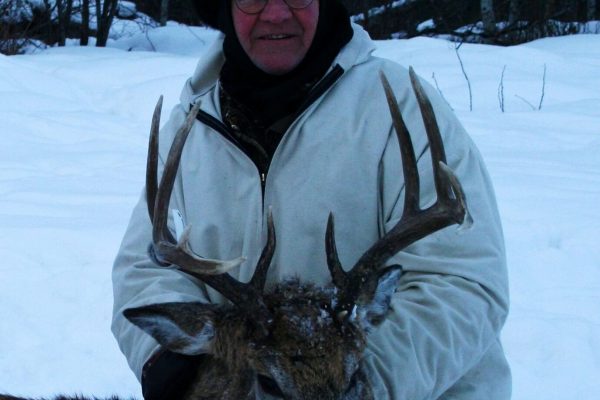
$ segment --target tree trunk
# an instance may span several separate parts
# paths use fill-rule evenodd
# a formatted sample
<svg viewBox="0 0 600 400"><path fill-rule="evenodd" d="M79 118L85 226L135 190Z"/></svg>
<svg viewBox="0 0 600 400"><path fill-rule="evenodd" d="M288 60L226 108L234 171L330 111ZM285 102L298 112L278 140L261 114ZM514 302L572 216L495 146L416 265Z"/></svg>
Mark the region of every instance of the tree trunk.
<svg viewBox="0 0 600 400"><path fill-rule="evenodd" d="M521 1L519 0L510 0L509 6L508 21L510 25L514 24L522 18L521 7Z"/></svg>
<svg viewBox="0 0 600 400"><path fill-rule="evenodd" d="M169 0L161 0L160 3L160 26L166 26L166 25L168 18L168 12Z"/></svg>
<svg viewBox="0 0 600 400"><path fill-rule="evenodd" d="M43 0L44 6L43 17L43 25L45 33L44 33L46 38L52 38L53 36L52 17L52 5L51 5L49 0Z"/></svg>
<svg viewBox="0 0 600 400"><path fill-rule="evenodd" d="M547 20L553 18L553 16L557 13L556 6L556 0L547 0L545 5L544 16L544 20Z"/></svg>
<svg viewBox="0 0 600 400"><path fill-rule="evenodd" d="M96 23L96 46L98 46L98 42L100 33L102 30L102 20L101 15L102 17L102 12L101 1L99 0L95 0Z"/></svg>
<svg viewBox="0 0 600 400"><path fill-rule="evenodd" d="M64 4L62 0L56 0L56 5L58 21L58 46L65 46L66 42L66 32L64 20Z"/></svg>
<svg viewBox="0 0 600 400"><path fill-rule="evenodd" d="M57 22L58 30L58 36L57 40L59 46L65 46L67 36L68 36L72 13L73 0L56 0L56 5L58 24Z"/></svg>
<svg viewBox="0 0 600 400"><path fill-rule="evenodd" d="M493 0L481 0L480 5L481 9L481 13L484 31L488 34L493 34L496 30L496 24L494 10L494 4Z"/></svg>
<svg viewBox="0 0 600 400"><path fill-rule="evenodd" d="M89 0L82 0L81 5L82 24L81 31L80 46L87 46L89 42L89 9L90 3L89 5Z"/></svg>
<svg viewBox="0 0 600 400"><path fill-rule="evenodd" d="M97 26L98 26L96 47L105 47L108 40L109 33L112 22L116 13L118 4L118 0L105 0L102 8L99 0L96 0Z"/></svg>
<svg viewBox="0 0 600 400"><path fill-rule="evenodd" d="M589 21L594 20L596 19L597 7L597 0L587 0L587 20Z"/></svg>
<svg viewBox="0 0 600 400"><path fill-rule="evenodd" d="M69 30L71 22L72 13L73 5L74 0L66 0L65 9L63 16L64 27L64 31L65 39L67 38L69 34Z"/></svg>

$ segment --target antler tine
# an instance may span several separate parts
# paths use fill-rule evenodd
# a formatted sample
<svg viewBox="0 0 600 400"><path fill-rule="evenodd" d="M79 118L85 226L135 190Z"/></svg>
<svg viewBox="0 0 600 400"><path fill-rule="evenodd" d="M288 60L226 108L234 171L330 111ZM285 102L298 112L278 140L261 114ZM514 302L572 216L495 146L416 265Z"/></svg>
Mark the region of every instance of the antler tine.
<svg viewBox="0 0 600 400"><path fill-rule="evenodd" d="M335 239L335 226L333 213L330 213L328 219L326 234L326 253L328 266L333 284L338 288L344 288L348 285L347 278L347 273L343 270L338 254Z"/></svg>
<svg viewBox="0 0 600 400"><path fill-rule="evenodd" d="M200 280L217 291L237 305L253 312L256 317L253 325L266 336L271 318L262 298L262 289L275 246L275 237L273 221L270 212L268 218L269 230L267 244L264 249L253 278L253 284L244 284L231 277L225 272L239 265L246 259L242 257L227 261L206 259L195 254L189 246L190 227L188 225L177 242L167 227L168 207L184 145L189 134L199 109L199 103L193 106L181 128L177 131L167 158L160 183L157 186L158 151L158 130L162 99L162 95L157 104L153 117L148 154L146 185L146 193L149 213L153 227L153 238L151 250L156 261L165 265L173 264L178 269Z"/></svg>
<svg viewBox="0 0 600 400"><path fill-rule="evenodd" d="M161 112L163 101L163 96L161 95L155 107L152 118L149 142L148 150L146 174L146 197L148 212L151 221L154 221L154 208L156 201L156 196L158 188L157 176L158 162L158 140Z"/></svg>
<svg viewBox="0 0 600 400"><path fill-rule="evenodd" d="M258 292L262 292L266 282L267 273L273 257L276 245L276 238L274 225L272 212L272 208L270 206L268 210L267 221L268 232L267 235L267 241L263 249L250 283Z"/></svg>
<svg viewBox="0 0 600 400"><path fill-rule="evenodd" d="M472 225L473 221L468 210L466 199L462 186L456 175L446 163L446 157L443 143L432 105L423 88L413 68L409 66L409 74L412 86L419 104L430 147L434 177L434 182L438 196L438 202L445 203L448 209L455 209L457 212L453 214L453 223L459 224L462 229L467 229Z"/></svg>
<svg viewBox="0 0 600 400"><path fill-rule="evenodd" d="M446 157L443 143L438 125L437 125L433 108L429 99L426 95L422 86L412 67L409 67L409 77L420 108L421 113L429 143L433 167L434 178L434 182L438 196L438 201L442 202L449 198L451 192L451 188L447 177L442 171L440 164L446 165Z"/></svg>
<svg viewBox="0 0 600 400"><path fill-rule="evenodd" d="M387 78L383 72L380 72L380 79L382 83L387 102L391 115L394 128L399 142L403 172L405 184L405 199L403 213L404 215L416 212L419 208L420 197L419 182L420 181L418 171L416 167L417 163L415 154L410 134L404 122L403 118L399 109L392 89Z"/></svg>
<svg viewBox="0 0 600 400"><path fill-rule="evenodd" d="M186 140L199 109L199 104L196 104L189 113L183 126L177 131L166 162L160 184L157 190L155 188L158 153L158 128L153 119L148 160L149 170L147 174L147 200L154 203L154 209L150 213L153 225L153 249L157 260L163 263L176 264L181 270L211 275L220 274L239 265L245 260L241 257L233 260L226 261L206 259L200 257L193 253L189 246L189 237L190 227L187 226L178 243L167 228L168 206L183 148ZM160 99L154 115L160 114L161 103Z"/></svg>
<svg viewBox="0 0 600 400"><path fill-rule="evenodd" d="M348 312L371 285L364 284L378 272L388 259L404 248L422 238L440 229L456 223L470 224L464 192L458 179L445 162L445 154L441 137L432 106L411 67L409 73L411 81L423 118L426 131L430 145L437 199L433 205L424 210L419 207L419 179L417 162L409 132L404 122L390 85L382 71L380 76L398 139L401 155L405 186L405 199L402 217L392 229L365 252L351 270L346 273L346 284L340 287L342 294L339 308ZM330 248L335 248L335 243L327 245L329 258Z"/></svg>

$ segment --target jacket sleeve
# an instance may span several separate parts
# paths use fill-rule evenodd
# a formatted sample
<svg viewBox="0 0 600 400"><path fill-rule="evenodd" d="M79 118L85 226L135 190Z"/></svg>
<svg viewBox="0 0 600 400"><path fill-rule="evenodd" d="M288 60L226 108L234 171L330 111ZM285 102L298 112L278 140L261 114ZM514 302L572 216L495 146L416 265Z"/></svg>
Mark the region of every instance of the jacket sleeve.
<svg viewBox="0 0 600 400"><path fill-rule="evenodd" d="M392 301L392 309L387 319L370 335L364 362L377 398L404 399L438 399L484 358L489 349L499 348L499 335L508 311L508 287L503 235L492 186L479 152L450 109L432 90L428 88L445 146L448 164L457 175L465 191L469 210L474 220L473 227L462 232L454 225L437 232L413 244L395 256L389 263L402 265L405 272ZM404 187L400 163L399 147L395 132L391 132L381 164L381 233L391 230L401 216L404 198ZM421 180L421 207L426 208L435 201L436 196L433 182L431 160L421 117L414 98L409 95L399 103L414 142Z"/></svg>
<svg viewBox="0 0 600 400"><path fill-rule="evenodd" d="M159 348L158 343L146 333L129 322L123 315L123 311L128 308L156 303L192 301L206 301L205 293L194 281L177 270L157 267L150 259L147 252L151 241L152 229L148 214L145 193L143 193L134 209L119 250L114 262L112 274L114 302L113 307L112 331L135 376L141 381L144 364ZM170 119L161 130L160 140L159 176L163 167L163 161L172 141L173 133L182 122L186 113L176 107ZM181 185L177 179L171 200L170 209L177 209L185 215L181 205ZM173 226L171 216L169 216L169 226Z"/></svg>

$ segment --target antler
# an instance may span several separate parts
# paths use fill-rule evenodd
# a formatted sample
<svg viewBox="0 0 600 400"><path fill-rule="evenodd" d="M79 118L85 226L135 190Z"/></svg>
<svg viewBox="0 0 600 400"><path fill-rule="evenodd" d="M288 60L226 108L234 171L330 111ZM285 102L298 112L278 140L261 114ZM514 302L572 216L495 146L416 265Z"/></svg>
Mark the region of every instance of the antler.
<svg viewBox="0 0 600 400"><path fill-rule="evenodd" d="M199 105L195 105L188 115L184 124L179 129L176 134L166 162L160 186L157 185L158 147L158 127L160 123L160 114L162 106L162 95L156 106L152 121L147 167L146 182L147 199L149 215L153 225L153 249L156 260L164 264L174 264L180 266L184 270L189 270L196 273L212 275L220 274L240 265L244 261L242 257L232 260L226 261L206 259L198 256L192 251L189 245L190 226L186 227L178 242L167 228L169 202L182 152L186 140L199 108Z"/></svg>
<svg viewBox="0 0 600 400"><path fill-rule="evenodd" d="M270 208L267 219L268 227L267 241L250 282L246 284L239 282L225 272L239 265L246 259L241 257L231 260L216 260L204 258L194 253L189 244L191 226L187 226L178 241L173 236L167 226L169 203L184 145L189 134L199 109L199 103L195 104L189 112L185 121L176 134L167 157L160 184L157 183L158 154L158 138L162 100L161 95L155 109L151 126L146 175L146 194L149 216L153 226L152 241L149 250L151 257L161 266L172 266L197 278L217 291L241 308L250 309L257 313L258 326L269 319L268 312L262 298L267 273L276 245L272 214ZM265 318L258 318L261 314Z"/></svg>
<svg viewBox="0 0 600 400"><path fill-rule="evenodd" d="M410 80L420 108L430 146L437 201L427 209L420 209L419 178L416 158L409 132L404 122L390 85L382 71L380 75L400 147L405 185L405 199L402 217L396 225L364 253L350 271L344 272L338 257L335 243L333 215L329 217L326 235L326 245L328 265L334 285L340 289L340 299L337 309L344 315L350 312L361 296L372 296L373 280L378 278L381 268L390 257L414 242L452 224L462 224L466 229L472 222L467 209L465 196L458 178L446 164L445 151L431 104L411 66L409 70Z"/></svg>

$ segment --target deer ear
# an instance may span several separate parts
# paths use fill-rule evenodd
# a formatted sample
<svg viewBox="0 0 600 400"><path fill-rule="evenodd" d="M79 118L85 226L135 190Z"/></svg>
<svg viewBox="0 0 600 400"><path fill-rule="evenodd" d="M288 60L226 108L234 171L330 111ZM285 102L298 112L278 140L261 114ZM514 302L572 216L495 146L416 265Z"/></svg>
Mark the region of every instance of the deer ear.
<svg viewBox="0 0 600 400"><path fill-rule="evenodd" d="M126 309L123 313L127 319L150 335L162 345L173 352L189 355L195 355L210 352L211 342L215 335L215 316L216 306L211 304L199 303L172 302L155 304L134 308Z"/></svg>
<svg viewBox="0 0 600 400"><path fill-rule="evenodd" d="M380 324L385 318L389 310L392 296L398 286L402 271L401 265L393 265L383 269L377 276L378 281L372 296L368 302L358 305L356 311L359 317L358 319L364 330L368 332L374 327Z"/></svg>

